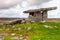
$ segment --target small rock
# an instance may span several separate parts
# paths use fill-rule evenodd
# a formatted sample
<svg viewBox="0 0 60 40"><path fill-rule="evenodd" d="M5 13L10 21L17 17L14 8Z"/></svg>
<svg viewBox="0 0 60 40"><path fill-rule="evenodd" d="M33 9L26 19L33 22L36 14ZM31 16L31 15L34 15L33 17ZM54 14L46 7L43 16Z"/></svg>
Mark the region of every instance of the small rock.
<svg viewBox="0 0 60 40"><path fill-rule="evenodd" d="M18 39L18 37L12 37L12 39Z"/></svg>
<svg viewBox="0 0 60 40"><path fill-rule="evenodd" d="M29 36L24 36L24 39L27 39L28 37Z"/></svg>
<svg viewBox="0 0 60 40"><path fill-rule="evenodd" d="M45 28L54 28L52 26L44 25Z"/></svg>
<svg viewBox="0 0 60 40"><path fill-rule="evenodd" d="M0 40L2 40L2 38L0 38Z"/></svg>
<svg viewBox="0 0 60 40"><path fill-rule="evenodd" d="M28 39L23 39L26 40Z"/></svg>
<svg viewBox="0 0 60 40"><path fill-rule="evenodd" d="M36 21L32 21L30 22L34 22Z"/></svg>
<svg viewBox="0 0 60 40"><path fill-rule="evenodd" d="M41 21L41 23L45 23L47 21L43 20L45 21Z"/></svg>
<svg viewBox="0 0 60 40"><path fill-rule="evenodd" d="M31 30L31 27L28 27L27 30Z"/></svg>
<svg viewBox="0 0 60 40"><path fill-rule="evenodd" d="M21 29L22 28L18 28L19 32Z"/></svg>
<svg viewBox="0 0 60 40"><path fill-rule="evenodd" d="M49 28L49 26L45 25L44 26L45 28Z"/></svg>
<svg viewBox="0 0 60 40"><path fill-rule="evenodd" d="M15 33L12 33L11 36L15 36Z"/></svg>
<svg viewBox="0 0 60 40"><path fill-rule="evenodd" d="M19 35L22 36L24 35Z"/></svg>
<svg viewBox="0 0 60 40"><path fill-rule="evenodd" d="M54 28L51 26L49 26L49 28Z"/></svg>
<svg viewBox="0 0 60 40"><path fill-rule="evenodd" d="M12 28L15 28L15 26L12 26Z"/></svg>
<svg viewBox="0 0 60 40"><path fill-rule="evenodd" d="M20 39L24 39L24 37L22 35L19 39L22 40Z"/></svg>
<svg viewBox="0 0 60 40"><path fill-rule="evenodd" d="M22 20L22 24L23 23L26 21Z"/></svg>
<svg viewBox="0 0 60 40"><path fill-rule="evenodd" d="M21 35L18 37L20 40L24 39L24 37L25 36Z"/></svg>

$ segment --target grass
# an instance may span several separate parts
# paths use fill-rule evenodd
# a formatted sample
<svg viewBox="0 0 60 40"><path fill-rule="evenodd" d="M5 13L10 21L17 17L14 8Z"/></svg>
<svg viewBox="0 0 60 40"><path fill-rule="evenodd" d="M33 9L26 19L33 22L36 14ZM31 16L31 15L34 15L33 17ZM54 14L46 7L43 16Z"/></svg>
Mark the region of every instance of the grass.
<svg viewBox="0 0 60 40"><path fill-rule="evenodd" d="M11 33L15 33L15 36L19 36L20 35L26 36L27 35L28 37L27 40L60 40L60 23L54 23L54 22L45 22L45 23L31 22L27 24L26 22L25 24L15 24L15 25L0 25L1 28L0 29L2 29L2 30L0 30L0 35L1 33L7 33L8 35L3 37L3 40L13 40L13 39L11 39L12 38ZM52 26L53 28L46 28L46 27L44 27L44 25ZM21 30L18 30L18 28L21 28ZM13 28L13 26L16 26ZM31 28L28 30L28 28ZM9 30L7 30L9 28ZM57 26L55 27L55 26ZM56 28L56 27L58 27ZM5 28L4 27L5 27ZM24 39L23 39L24 40Z"/></svg>

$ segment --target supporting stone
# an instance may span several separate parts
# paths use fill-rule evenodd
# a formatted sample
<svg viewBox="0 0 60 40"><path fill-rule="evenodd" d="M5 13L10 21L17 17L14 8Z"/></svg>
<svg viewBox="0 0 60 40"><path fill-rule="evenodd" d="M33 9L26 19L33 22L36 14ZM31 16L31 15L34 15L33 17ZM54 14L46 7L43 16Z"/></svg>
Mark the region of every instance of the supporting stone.
<svg viewBox="0 0 60 40"><path fill-rule="evenodd" d="M36 9L32 10L34 9L30 10L24 11L24 13L29 13L29 17L31 20L40 22L43 21L47 21L47 13L49 10L53 10L58 8L56 7L48 7L50 8L46 8Z"/></svg>

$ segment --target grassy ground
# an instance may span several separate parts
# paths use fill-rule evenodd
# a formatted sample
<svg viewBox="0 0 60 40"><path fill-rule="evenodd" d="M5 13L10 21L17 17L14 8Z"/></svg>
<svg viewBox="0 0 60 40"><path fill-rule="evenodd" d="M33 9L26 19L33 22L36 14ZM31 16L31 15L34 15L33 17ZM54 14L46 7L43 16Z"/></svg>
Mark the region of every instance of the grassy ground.
<svg viewBox="0 0 60 40"><path fill-rule="evenodd" d="M15 39L12 39L13 37L18 37L22 35L24 38L21 38L19 40L21 39L21 40L60 40L60 23L54 23L54 22L45 22L46 23L30 22L30 23L25 23L25 24L15 24L15 25L0 25L0 34L4 34L4 33L8 35L6 35L2 38L2 40L15 40ZM28 36L26 37L26 36ZM16 39L17 40L17 39Z"/></svg>

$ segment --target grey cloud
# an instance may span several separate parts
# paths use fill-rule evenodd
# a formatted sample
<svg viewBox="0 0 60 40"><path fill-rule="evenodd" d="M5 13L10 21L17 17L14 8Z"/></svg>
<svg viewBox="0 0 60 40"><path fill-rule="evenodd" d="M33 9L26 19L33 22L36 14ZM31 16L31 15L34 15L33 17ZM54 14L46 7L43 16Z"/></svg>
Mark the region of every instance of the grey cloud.
<svg viewBox="0 0 60 40"><path fill-rule="evenodd" d="M8 1L7 0L0 0L0 8L1 10L0 10L0 17L3 17L3 18L5 17L8 18L9 17L9 18L21 18L21 17L25 17L25 18L28 17L28 14L26 15L26 14L23 14L23 11L28 9L34 9L34 8L38 8L38 6L36 5L49 1L49 0L45 0L45 1L44 0L8 0ZM32 5L34 5L33 7ZM28 7L29 5L30 7ZM26 5L24 6L24 5ZM23 4L22 4L23 3ZM23 6L22 5L23 5ZM13 6L13 7L12 7ZM26 7L25 7L26 6Z"/></svg>
<svg viewBox="0 0 60 40"><path fill-rule="evenodd" d="M17 4L22 2L24 0L0 0L0 8L8 8Z"/></svg>
<svg viewBox="0 0 60 40"><path fill-rule="evenodd" d="M45 2L52 1L50 0L26 0L26 1L30 6L34 5L38 5Z"/></svg>
<svg viewBox="0 0 60 40"><path fill-rule="evenodd" d="M19 5L23 4L21 3L25 1L29 6L36 5L49 1L51 0L0 0L0 8L2 9L6 8L4 9L11 7L12 5L12 7L19 3L21 4ZM25 4L24 3L24 5L25 5Z"/></svg>

